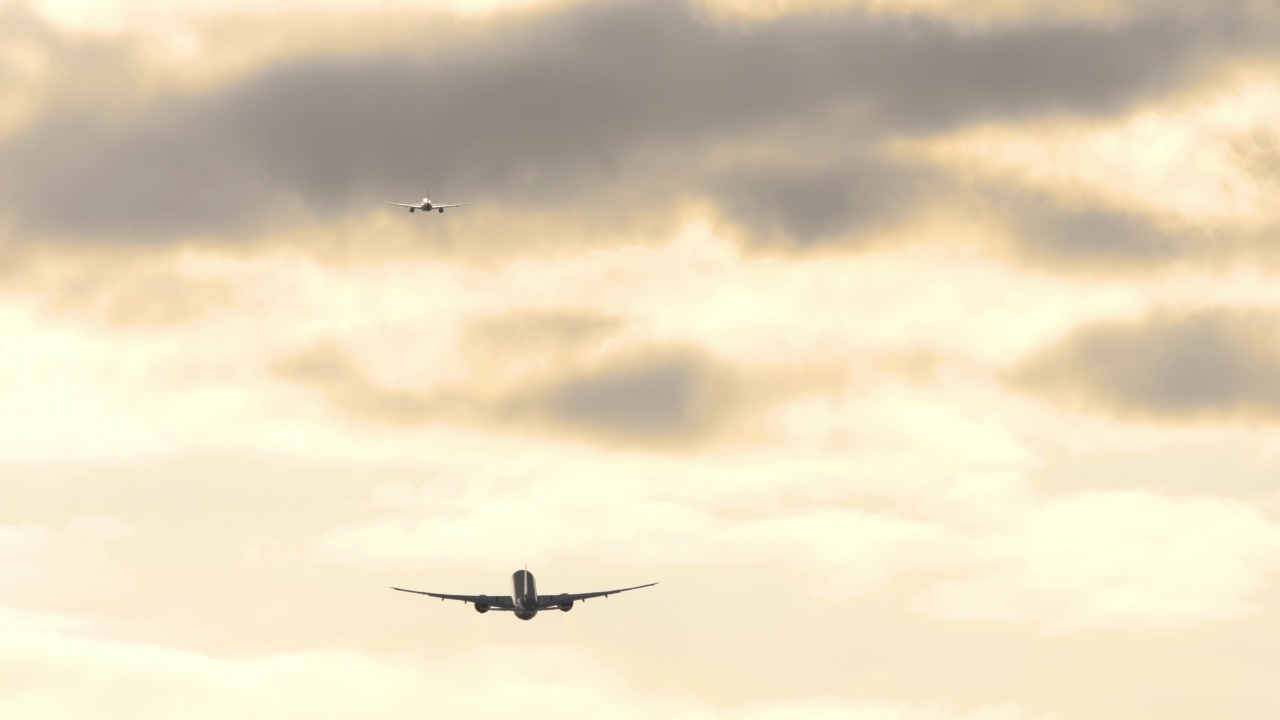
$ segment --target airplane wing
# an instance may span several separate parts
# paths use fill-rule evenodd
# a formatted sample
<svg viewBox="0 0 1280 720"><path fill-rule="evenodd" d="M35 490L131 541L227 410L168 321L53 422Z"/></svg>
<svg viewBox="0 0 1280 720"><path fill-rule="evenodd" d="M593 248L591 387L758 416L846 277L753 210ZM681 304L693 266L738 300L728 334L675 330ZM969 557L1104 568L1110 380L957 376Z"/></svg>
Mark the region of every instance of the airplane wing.
<svg viewBox="0 0 1280 720"><path fill-rule="evenodd" d="M653 586L660 583L655 582L643 585L613 590L574 594L545 595L539 594L538 601L540 609L552 608L565 601L584 601L591 598L604 597L614 594Z"/></svg>
<svg viewBox="0 0 1280 720"><path fill-rule="evenodd" d="M419 594L446 600L455 600L474 604L482 602L488 605L494 610L515 610L512 598L508 596L458 595L437 593L392 587L391 589L403 592Z"/></svg>
<svg viewBox="0 0 1280 720"><path fill-rule="evenodd" d="M421 206L417 204L406 204L384 201L385 204L389 204L395 206L413 208L418 208Z"/></svg>
<svg viewBox="0 0 1280 720"><path fill-rule="evenodd" d="M459 207L469 205L469 203L460 203L456 204L433 205L433 209L439 210L440 209L445 209Z"/></svg>

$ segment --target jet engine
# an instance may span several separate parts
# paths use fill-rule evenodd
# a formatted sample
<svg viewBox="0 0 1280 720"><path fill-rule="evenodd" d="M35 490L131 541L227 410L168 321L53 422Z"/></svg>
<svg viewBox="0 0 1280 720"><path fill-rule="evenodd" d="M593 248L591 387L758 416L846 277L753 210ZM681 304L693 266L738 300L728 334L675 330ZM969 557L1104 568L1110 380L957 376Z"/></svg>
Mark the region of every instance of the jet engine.
<svg viewBox="0 0 1280 720"><path fill-rule="evenodd" d="M475 610L479 613L485 613L489 611L491 606L487 601L486 603L487 598L484 596L480 596L480 600L475 603Z"/></svg>
<svg viewBox="0 0 1280 720"><path fill-rule="evenodd" d="M559 609L564 612L569 612L572 608L575 601L568 599L567 595L562 595L558 602Z"/></svg>

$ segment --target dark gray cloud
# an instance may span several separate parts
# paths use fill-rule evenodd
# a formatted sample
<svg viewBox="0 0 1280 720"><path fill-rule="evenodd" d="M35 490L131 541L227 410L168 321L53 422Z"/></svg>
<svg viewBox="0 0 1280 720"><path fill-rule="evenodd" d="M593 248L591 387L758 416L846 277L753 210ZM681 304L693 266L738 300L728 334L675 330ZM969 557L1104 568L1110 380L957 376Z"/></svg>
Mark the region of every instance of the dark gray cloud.
<svg viewBox="0 0 1280 720"><path fill-rule="evenodd" d="M806 245L846 238L874 230L900 219L923 199L929 189L949 189L949 183L929 170L870 156L861 157L813 169L789 167L737 169L711 181L711 192L729 218L747 228L763 243Z"/></svg>
<svg viewBox="0 0 1280 720"><path fill-rule="evenodd" d="M731 367L688 348L649 348L611 356L585 366L582 362L550 372L529 371L501 384L487 385L484 380L426 391L413 391L385 388L372 381L352 357L336 345L325 344L277 363L273 368L276 376L318 389L342 412L367 421L398 425L452 422L511 430L570 435L592 441L630 446L682 447L708 441L737 424L745 410L757 409L771 393L749 390Z"/></svg>
<svg viewBox="0 0 1280 720"><path fill-rule="evenodd" d="M1159 313L1138 322L1090 325L1076 330L1059 343L1028 359L1010 375L1015 385L1072 406L1130 416L1176 420L1227 415L1272 420L1280 417L1280 317L1260 310L1216 309L1185 314Z"/></svg>
<svg viewBox="0 0 1280 720"><path fill-rule="evenodd" d="M1100 267L1116 270L1156 266L1211 249L1211 245L1188 230L1176 231L1163 227L1152 217L1124 210L1063 203L1049 196L1006 188L986 188L982 205L1009 221L1016 254L1037 264L1049 263L1065 269L1096 269Z"/></svg>
<svg viewBox="0 0 1280 720"><path fill-rule="evenodd" d="M1148 219L1129 212L1094 209L1084 209L1036 216L1029 219L1020 230L1024 244L1028 250L1070 260L1085 258L1092 260L1111 261L1127 259L1149 261L1174 258L1183 250L1185 243L1172 235L1162 232Z"/></svg>
<svg viewBox="0 0 1280 720"><path fill-rule="evenodd" d="M766 409L805 394L837 391L846 381L840 368L810 366L794 368L738 368L689 345L620 344L619 334L627 325L623 319L581 309L517 311L476 319L462 329L459 345L468 367L467 380L420 390L390 388L375 382L348 351L335 343L323 343L275 363L271 369L276 376L317 390L345 414L367 421L408 426L442 422L574 437L605 444L676 449L696 446L749 430Z"/></svg>
<svg viewBox="0 0 1280 720"><path fill-rule="evenodd" d="M727 370L691 354L660 354L655 357L570 379L551 387L537 400L542 409L556 423L605 436L675 441L700 437L714 430L717 424L727 420L736 390Z"/></svg>
<svg viewBox="0 0 1280 720"><path fill-rule="evenodd" d="M0 194L4 208L26 230L72 237L168 238L191 234L233 234L300 211L327 216L428 188L442 197L515 204L548 203L575 211L608 195L633 198L637 189L659 193L648 202L708 188L742 221L809 240L839 233L916 201L912 169L880 160L819 172L725 179L723 171L704 178L696 161L700 149L791 128L796 156L849 155L848 148L870 148L887 135L935 131L972 121L1056 112L1103 113L1176 83L1223 39L1199 23L1177 18L1145 19L1118 26L1013 26L979 32L921 19L837 15L822 23L797 18L744 27L722 27L698 17L681 1L590 3L500 28L482 42L451 44L436 52L304 57L282 62L213 91L157 96L127 111L102 112L55 105L47 116L0 144ZM806 126L838 112L851 119L842 136L806 142ZM656 171L652 157L684 159Z"/></svg>

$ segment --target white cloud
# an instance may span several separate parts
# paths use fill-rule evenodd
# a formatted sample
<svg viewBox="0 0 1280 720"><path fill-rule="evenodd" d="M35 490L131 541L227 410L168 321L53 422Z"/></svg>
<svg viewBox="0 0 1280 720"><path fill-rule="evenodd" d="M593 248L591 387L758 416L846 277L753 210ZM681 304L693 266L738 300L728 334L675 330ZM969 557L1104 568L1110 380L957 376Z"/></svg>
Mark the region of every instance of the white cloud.
<svg viewBox="0 0 1280 720"><path fill-rule="evenodd" d="M1039 508L974 541L967 556L979 571L973 576L940 583L919 597L916 605L926 613L959 621L1031 622L1054 634L1099 629L1157 630L1181 627L1261 612L1255 598L1280 568L1280 528L1247 503L1203 497L1171 498L1144 491L1080 492L1047 500Z"/></svg>
<svg viewBox="0 0 1280 720"><path fill-rule="evenodd" d="M134 534L132 528L117 518L102 516L82 516L73 519L59 529L32 523L0 526L0 600L23 604L39 603L84 593L85 588L93 588L94 593L109 593L119 590L124 582L110 554L109 545Z"/></svg>
<svg viewBox="0 0 1280 720"><path fill-rule="evenodd" d="M812 579L811 592L843 600L860 596L904 575L941 578L915 604L924 613L959 622L1027 623L1051 633L1125 629L1151 631L1185 627L1261 612L1259 593L1280 569L1280 528L1249 503L1203 497L1169 497L1146 491L1105 491L1038 497L1016 475L957 471L925 485L896 487L893 473L860 477L813 465L765 467L750 459L742 466L646 461L597 466L581 458L547 474L530 458L515 454L508 470L454 467L430 482L385 484L373 494L371 518L338 524L303 548L262 546L254 556L284 562L308 556L314 561L377 568L505 568L517 542L523 559L535 565L582 559L652 568L781 564ZM885 485L879 496L861 489Z"/></svg>
<svg viewBox="0 0 1280 720"><path fill-rule="evenodd" d="M128 644L72 635L0 631L0 668L22 668L0 678L0 716L29 719L149 720L158 718L264 720L363 718L400 718L423 714L453 718L489 718L517 713L548 717L668 718L766 720L795 717L844 718L850 720L1019 720L1032 717L1012 705L995 705L970 711L950 711L938 705L915 705L885 700L805 699L758 706L720 706L699 698L642 691L589 655L570 648L500 647L450 655L384 656L337 650L234 656L212 656L152 645Z"/></svg>
<svg viewBox="0 0 1280 720"><path fill-rule="evenodd" d="M794 718L803 718L810 720L1022 720L1034 717L1048 718L1040 715L1033 716L1018 706L1011 704L983 707L971 712L958 712L939 706L926 706L907 705L885 701L871 701L852 703L835 699L823 700L799 701L771 704L730 713L726 716L735 720L780 720Z"/></svg>
<svg viewBox="0 0 1280 720"><path fill-rule="evenodd" d="M534 564L563 559L596 558L642 566L718 565L780 561L811 573L824 593L848 598L879 586L900 569L934 565L954 543L949 530L903 516L854 508L804 503L792 510L756 515L745 509L736 515L724 507L725 498L706 504L653 488L654 484L621 477L579 476L568 479L496 484L477 482L441 484L384 486L378 493L384 513L368 520L340 525L313 541L309 553L318 560L377 567L503 567L511 561L512 543L518 539L521 557Z"/></svg>

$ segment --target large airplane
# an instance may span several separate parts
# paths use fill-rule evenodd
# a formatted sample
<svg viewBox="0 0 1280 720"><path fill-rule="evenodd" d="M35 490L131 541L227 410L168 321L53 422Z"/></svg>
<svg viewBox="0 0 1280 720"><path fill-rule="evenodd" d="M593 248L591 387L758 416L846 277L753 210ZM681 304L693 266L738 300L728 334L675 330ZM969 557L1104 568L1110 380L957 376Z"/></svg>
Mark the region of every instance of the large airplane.
<svg viewBox="0 0 1280 720"><path fill-rule="evenodd" d="M461 595L437 593L393 587L397 591L420 594L447 600L456 600L474 604L476 612L483 613L493 610L513 612L518 619L529 620L535 617L539 611L557 608L564 612L568 612L576 602L652 586L659 583L654 583L614 590L572 594L565 593L541 596L537 593L534 576L525 569L515 571L512 577L513 585L513 596Z"/></svg>
<svg viewBox="0 0 1280 720"><path fill-rule="evenodd" d="M450 208L461 207L469 203L449 204L437 204L432 202L429 198L429 190L428 197L424 197L420 203L416 204L407 204L384 201L387 204L408 208L411 213L417 210L428 212L432 210L436 210L441 213Z"/></svg>

